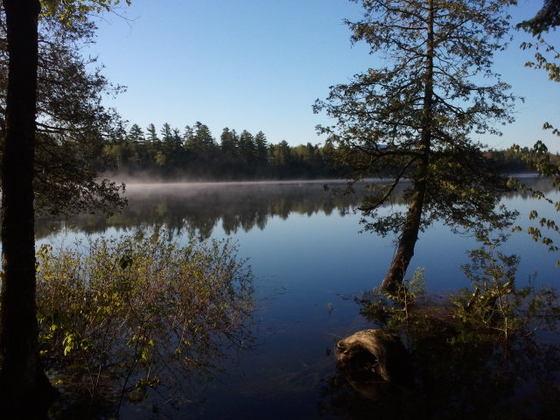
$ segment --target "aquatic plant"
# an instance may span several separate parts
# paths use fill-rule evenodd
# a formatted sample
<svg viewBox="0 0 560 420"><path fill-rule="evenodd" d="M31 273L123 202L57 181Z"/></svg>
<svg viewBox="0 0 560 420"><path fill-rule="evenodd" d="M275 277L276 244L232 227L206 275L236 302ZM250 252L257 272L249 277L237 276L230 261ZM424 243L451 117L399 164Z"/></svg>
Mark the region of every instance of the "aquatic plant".
<svg viewBox="0 0 560 420"><path fill-rule="evenodd" d="M491 239L486 236L480 248L470 252L470 263L463 267L466 275L472 281L472 287L443 297L430 296L423 290L421 277L418 273L394 294L381 293L370 295L362 301L362 313L385 331L401 337L410 354L414 384L383 400L361 404L361 409L398 415L402 418L506 418L510 419L533 418L553 418L559 407L560 345L557 338L557 331L560 324L560 299L555 289L537 288L531 285L520 287L516 284L519 259L516 255L505 255L500 248L506 237L500 236ZM340 405L357 397L351 392L337 389L352 382L340 376L331 380L329 403Z"/></svg>

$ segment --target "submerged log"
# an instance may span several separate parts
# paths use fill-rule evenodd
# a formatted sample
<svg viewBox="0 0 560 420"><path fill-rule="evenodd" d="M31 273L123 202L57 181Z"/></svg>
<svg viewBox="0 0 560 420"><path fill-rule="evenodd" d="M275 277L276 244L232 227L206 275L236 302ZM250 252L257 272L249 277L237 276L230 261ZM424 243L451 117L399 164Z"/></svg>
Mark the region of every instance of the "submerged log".
<svg viewBox="0 0 560 420"><path fill-rule="evenodd" d="M409 355L399 337L380 329L369 329L360 331L339 341L336 346L336 354L337 366L354 389L368 399L378 399L389 390L410 385L412 381L412 370Z"/></svg>

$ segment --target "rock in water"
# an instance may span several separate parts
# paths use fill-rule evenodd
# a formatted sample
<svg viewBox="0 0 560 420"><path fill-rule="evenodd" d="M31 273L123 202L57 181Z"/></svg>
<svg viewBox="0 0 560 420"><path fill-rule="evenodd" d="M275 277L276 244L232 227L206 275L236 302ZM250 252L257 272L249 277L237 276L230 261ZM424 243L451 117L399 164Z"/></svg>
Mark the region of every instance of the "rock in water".
<svg viewBox="0 0 560 420"><path fill-rule="evenodd" d="M336 346L336 355L337 365L353 388L368 399L378 399L388 388L405 387L411 383L412 377L409 355L399 337L380 329L368 329L359 331L352 335L339 341Z"/></svg>

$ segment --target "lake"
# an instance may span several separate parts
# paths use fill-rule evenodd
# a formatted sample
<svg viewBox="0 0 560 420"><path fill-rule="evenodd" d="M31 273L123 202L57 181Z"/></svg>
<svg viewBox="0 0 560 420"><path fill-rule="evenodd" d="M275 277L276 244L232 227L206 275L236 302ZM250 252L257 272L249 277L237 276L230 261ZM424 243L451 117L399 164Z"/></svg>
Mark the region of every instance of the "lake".
<svg viewBox="0 0 560 420"><path fill-rule="evenodd" d="M381 238L369 233L361 233L360 214L356 209L360 196L341 193L342 183L324 187L325 182L288 182L290 183L128 185L127 189L128 207L121 213L108 217L100 215L81 215L65 220L40 219L37 226L38 242L68 247L80 239L167 227L178 241L187 241L189 237L222 239L231 238L238 243L240 256L247 259L254 275L254 309L246 342L235 348L228 348L211 372L193 374L185 395L186 403L176 406L166 403L166 395L156 395L141 403L126 405L121 412L124 418L184 417L201 418L284 418L345 417L328 404L328 382L335 372L333 346L337 340L368 325L355 299L379 284L391 259L394 248L393 237ZM460 267L469 261L466 252L478 245L469 235L453 233L447 226L436 224L421 234L411 268L423 267L428 292L440 296L469 284ZM521 256L519 281L558 287L556 255L549 253L544 246L533 242L526 233L515 233L504 250ZM520 224L527 225L527 213L536 207L542 215L554 215L554 210L541 202L519 194L502 198L506 207L520 211ZM527 181L547 191L548 197L555 201L560 198L543 180L533 179Z"/></svg>

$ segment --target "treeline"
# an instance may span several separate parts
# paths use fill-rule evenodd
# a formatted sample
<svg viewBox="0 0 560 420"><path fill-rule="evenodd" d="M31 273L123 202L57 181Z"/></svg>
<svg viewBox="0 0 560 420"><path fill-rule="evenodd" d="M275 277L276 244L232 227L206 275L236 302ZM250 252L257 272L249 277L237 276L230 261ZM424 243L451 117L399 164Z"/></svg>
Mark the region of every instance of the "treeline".
<svg viewBox="0 0 560 420"><path fill-rule="evenodd" d="M165 123L159 131L151 123L145 131L136 123L128 130L121 130L120 134L110 140L105 146L100 171L112 172L134 176L140 174L165 178L186 177L197 179L218 179L227 180L260 179L316 178L333 178L343 176L342 166L335 164L334 149L330 143L320 146L309 143L305 145L291 146L285 141L275 144L269 143L265 134L261 131L255 134L245 130L239 133L228 128L224 128L219 139L214 138L207 125L198 122L192 126L188 126L182 131Z"/></svg>
<svg viewBox="0 0 560 420"><path fill-rule="evenodd" d="M145 130L135 123L128 130L121 129L109 139L103 148L103 156L98 161L98 171L133 176L145 175L167 179L178 178L186 178L202 180L301 179L336 178L352 176L348 166L343 163L346 159L343 152L336 148L328 141L321 145L310 144L291 146L285 141L276 144L270 143L262 131L253 134L246 130L239 132L224 127L219 139L215 138L207 125L198 122L192 126L188 126L182 131L165 123L159 131L152 123ZM492 160L501 173L520 173L533 171L523 158L523 150L517 150L514 147L502 150L490 150L484 154L486 158ZM557 154L552 157L560 162ZM392 171L386 167L387 175Z"/></svg>
<svg viewBox="0 0 560 420"><path fill-rule="evenodd" d="M513 146L506 149L500 150L493 150L489 151L484 154L486 158L491 159L498 170L503 173L511 174L531 172L535 172L535 168L530 166L527 161L526 156L530 155L530 149L526 147L524 148L520 148ZM560 156L557 154L550 154L551 162L558 164L560 164Z"/></svg>

